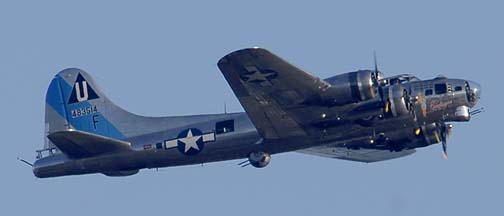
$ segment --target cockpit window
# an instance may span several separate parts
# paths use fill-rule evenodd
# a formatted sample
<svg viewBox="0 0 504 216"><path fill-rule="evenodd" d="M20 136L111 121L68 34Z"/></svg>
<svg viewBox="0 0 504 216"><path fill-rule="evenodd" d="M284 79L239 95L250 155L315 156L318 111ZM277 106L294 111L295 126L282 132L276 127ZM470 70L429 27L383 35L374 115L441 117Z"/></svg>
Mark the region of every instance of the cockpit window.
<svg viewBox="0 0 504 216"><path fill-rule="evenodd" d="M433 90L431 89L426 89L425 92L425 96L428 96L433 94Z"/></svg>
<svg viewBox="0 0 504 216"><path fill-rule="evenodd" d="M455 91L459 92L457 91L462 91L462 87L460 86L457 86L455 87Z"/></svg>
<svg viewBox="0 0 504 216"><path fill-rule="evenodd" d="M412 75L408 74L403 74L401 75L395 76L387 78L388 79L388 83L391 85L406 83L420 81L418 78Z"/></svg>
<svg viewBox="0 0 504 216"><path fill-rule="evenodd" d="M390 79L389 83L393 85L398 84L402 83L400 82L402 81L398 78L393 78L391 79Z"/></svg>
<svg viewBox="0 0 504 216"><path fill-rule="evenodd" d="M435 94L443 94L447 93L447 88L446 84L435 84Z"/></svg>

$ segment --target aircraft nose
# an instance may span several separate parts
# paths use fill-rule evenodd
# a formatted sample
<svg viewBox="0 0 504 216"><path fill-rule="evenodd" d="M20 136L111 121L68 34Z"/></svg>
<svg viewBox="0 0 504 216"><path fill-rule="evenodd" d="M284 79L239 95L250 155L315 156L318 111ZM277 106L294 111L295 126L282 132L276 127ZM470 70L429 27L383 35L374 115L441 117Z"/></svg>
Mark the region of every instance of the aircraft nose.
<svg viewBox="0 0 504 216"><path fill-rule="evenodd" d="M477 101L480 99L482 90L481 89L481 85L473 81L468 81L469 88L469 92L468 92L470 100L470 102L474 105L472 106L476 105Z"/></svg>

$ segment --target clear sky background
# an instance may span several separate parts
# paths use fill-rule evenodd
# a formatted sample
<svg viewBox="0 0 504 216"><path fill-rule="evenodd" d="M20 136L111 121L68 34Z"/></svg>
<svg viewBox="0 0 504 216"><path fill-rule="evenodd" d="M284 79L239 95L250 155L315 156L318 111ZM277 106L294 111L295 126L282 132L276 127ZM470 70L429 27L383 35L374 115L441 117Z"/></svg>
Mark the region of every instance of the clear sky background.
<svg viewBox="0 0 504 216"><path fill-rule="evenodd" d="M504 4L498 1L350 1L343 3L309 1L303 4L292 1L236 1L227 1L94 1L1 1L0 6L0 94L1 100L0 215L275 215L502 215L504 189L502 127L504 44ZM380 70L387 75L414 73L425 80L440 75L475 80L484 87L480 105L488 111L477 116L469 123L455 123L454 134L449 144L449 160L443 160L440 145L420 149L414 156L372 164L365 164L291 153L274 155L271 164L265 169L239 168L234 161L142 171L133 177L113 178L99 174L45 179L35 179L29 167L17 161L16 156L34 161L35 151L43 146L45 91L52 77L66 67L79 67L93 75L104 92L117 104L137 114L157 116L198 114L223 112L223 104L227 103L228 111L243 111L216 65L219 58L232 51L254 45L267 48L303 69L323 78L349 71L373 68L372 51L377 50Z"/></svg>

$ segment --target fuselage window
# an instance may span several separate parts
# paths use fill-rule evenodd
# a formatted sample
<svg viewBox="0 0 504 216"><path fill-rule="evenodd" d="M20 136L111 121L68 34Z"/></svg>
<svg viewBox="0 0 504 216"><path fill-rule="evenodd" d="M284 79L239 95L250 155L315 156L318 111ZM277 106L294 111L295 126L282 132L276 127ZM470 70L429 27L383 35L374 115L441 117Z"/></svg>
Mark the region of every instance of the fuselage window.
<svg viewBox="0 0 504 216"><path fill-rule="evenodd" d="M455 91L459 92L457 91L462 91L462 87L460 86L457 86L455 87Z"/></svg>
<svg viewBox="0 0 504 216"><path fill-rule="evenodd" d="M435 93L436 95L440 94L444 94L447 93L447 88L446 84L435 84Z"/></svg>
<svg viewBox="0 0 504 216"><path fill-rule="evenodd" d="M234 120L228 120L224 121L221 121L216 123L216 134L220 134L232 132L234 131Z"/></svg>
<svg viewBox="0 0 504 216"><path fill-rule="evenodd" d="M426 90L425 91L425 96L429 96L433 94L433 90L432 89L428 89Z"/></svg>
<svg viewBox="0 0 504 216"><path fill-rule="evenodd" d="M389 83L393 85L398 84L402 83L401 82L399 78L392 78L394 79L390 79Z"/></svg>

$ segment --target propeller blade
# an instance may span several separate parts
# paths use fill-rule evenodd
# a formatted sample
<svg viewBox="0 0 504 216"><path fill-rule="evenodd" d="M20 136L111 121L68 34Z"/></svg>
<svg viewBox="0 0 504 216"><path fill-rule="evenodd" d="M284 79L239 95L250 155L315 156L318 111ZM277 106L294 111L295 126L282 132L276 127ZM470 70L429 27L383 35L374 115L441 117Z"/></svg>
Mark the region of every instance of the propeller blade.
<svg viewBox="0 0 504 216"><path fill-rule="evenodd" d="M443 140L442 144L443 150L443 155L445 159L448 159L447 148L447 144L446 140Z"/></svg>
<svg viewBox="0 0 504 216"><path fill-rule="evenodd" d="M447 150L448 140L451 135L451 130L453 127L453 125L449 124L445 124L441 126L440 130L442 142L443 154L444 158L447 159L448 157Z"/></svg>
<svg viewBox="0 0 504 216"><path fill-rule="evenodd" d="M377 51L373 50L374 64L374 70L376 79L378 79L378 66L377 61L376 52Z"/></svg>
<svg viewBox="0 0 504 216"><path fill-rule="evenodd" d="M377 87L378 93L380 97L382 100L382 102L384 97L383 95L383 91L382 86L385 85L384 80L381 79L381 74L378 69L378 65L377 61L376 50L373 50L374 67L373 78L373 84Z"/></svg>
<svg viewBox="0 0 504 216"><path fill-rule="evenodd" d="M453 126L452 124L447 124L446 127L446 135L448 140L450 138L452 134L452 130Z"/></svg>

